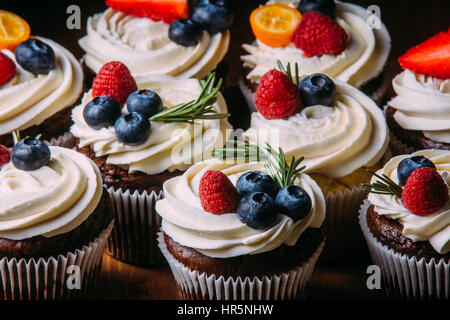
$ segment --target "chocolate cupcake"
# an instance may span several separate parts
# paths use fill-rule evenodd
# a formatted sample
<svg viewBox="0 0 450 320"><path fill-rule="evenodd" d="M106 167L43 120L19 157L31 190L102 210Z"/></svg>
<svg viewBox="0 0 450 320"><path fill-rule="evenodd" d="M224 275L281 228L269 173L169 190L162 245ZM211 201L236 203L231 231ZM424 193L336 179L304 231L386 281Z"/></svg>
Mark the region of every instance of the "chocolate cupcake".
<svg viewBox="0 0 450 320"><path fill-rule="evenodd" d="M403 298L418 299L449 299L450 282L449 278L450 252L449 222L450 208L449 193L450 151L440 150L424 150L408 155L403 155L392 158L372 179L372 185L366 186L370 192L368 199L360 210L360 224L368 244L374 263L381 267L385 288L389 295ZM383 183L374 185L377 181Z"/></svg>
<svg viewBox="0 0 450 320"><path fill-rule="evenodd" d="M374 15L368 18L367 9L354 4L338 1L334 2L330 1L318 3L295 0L290 1L282 0L271 0L265 5L255 9L250 18L250 22L256 39L253 43L242 45L247 54L242 56L243 66L243 75L240 85L252 111L256 111L254 100L254 94L262 76L270 70L277 67L277 59L285 65L289 63L297 63L301 76L316 73L322 73L341 81L346 82L360 89L380 105L384 96L390 86L391 76L386 64L391 47L391 41L389 33L384 24ZM270 25L270 21L276 21L281 18L281 23ZM320 28L321 32L314 33L315 28ZM370 28L370 23L374 23L374 28ZM269 19L273 16L274 20Z"/></svg>
<svg viewBox="0 0 450 320"><path fill-rule="evenodd" d="M73 146L73 140L68 131L71 124L71 109L80 97L83 85L83 72L81 66L72 54L66 49L49 39L38 37L34 37L21 43L14 52L5 49L1 51L2 59L7 59L11 68L11 78L5 83L0 84L0 140L0 144L11 147L13 143L10 132L20 130L23 136L36 136L41 133L43 139L53 144L68 146Z"/></svg>
<svg viewBox="0 0 450 320"><path fill-rule="evenodd" d="M286 184L279 185L279 180L270 176L265 172L275 173L261 162L235 163L214 159L195 164L181 176L170 179L164 185L165 198L156 202L156 210L162 218L162 232L159 236L160 247L172 270L180 293L186 299L222 300L253 299L257 300L274 299L295 299L303 296L305 287L312 275L315 265L324 245L324 236L322 225L325 215L325 200L319 186L307 175L294 171L292 176L283 171L287 180L283 180ZM269 167L274 169L279 159L274 152L275 166Z"/></svg>
<svg viewBox="0 0 450 320"><path fill-rule="evenodd" d="M12 150L10 162L3 164L0 170L0 211L3 218L0 224L0 299L4 300L65 299L89 297L93 292L101 267L103 252L112 227L113 215L108 195L103 189L100 172L93 162L74 150L53 146L47 147L44 143L30 137L17 143ZM80 277L73 283L73 276L77 271ZM4 154L6 149L2 149L2 159L6 159Z"/></svg>
<svg viewBox="0 0 450 320"><path fill-rule="evenodd" d="M160 219L154 212L154 203L163 196L162 185L167 179L180 175L197 160L210 155L212 148L223 146L230 125L227 120L227 107L224 99L218 91L220 85L214 86L215 78L212 74L205 83L195 79L186 79L182 80L162 75L137 78L137 86L123 63L113 62L104 66L94 82L94 88L83 96L82 103L73 110L72 116L74 124L70 130L77 139L76 148L95 162L99 168L105 185L113 200L116 223L106 252L124 261L139 264L150 264L162 262L156 240L156 234L160 227ZM183 107L205 108L206 116L186 112L173 119L170 112L175 105L178 111ZM121 99L115 94L114 90L123 95L124 90L115 86L126 77L122 85L128 86L132 81L138 90L132 93L127 91ZM109 109L105 122L96 123L100 118L90 111ZM122 70L119 77L111 82L102 83L103 79L114 77L114 70ZM98 92L99 88L116 98L107 97ZM119 103L115 99L122 102L127 101L122 111ZM186 117L191 117L195 123L186 121ZM201 95L202 101L192 104ZM105 76L106 68L112 72ZM132 128L138 122L140 127ZM93 96L101 95L93 100ZM205 84L209 87L203 90Z"/></svg>

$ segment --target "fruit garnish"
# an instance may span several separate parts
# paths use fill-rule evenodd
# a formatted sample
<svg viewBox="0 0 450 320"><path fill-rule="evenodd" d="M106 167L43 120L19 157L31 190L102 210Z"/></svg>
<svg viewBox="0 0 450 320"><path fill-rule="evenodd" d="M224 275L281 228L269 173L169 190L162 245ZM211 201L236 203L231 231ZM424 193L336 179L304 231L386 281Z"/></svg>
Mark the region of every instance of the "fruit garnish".
<svg viewBox="0 0 450 320"><path fill-rule="evenodd" d="M410 49L403 55L398 60L402 68L410 70L417 73L442 79L450 79L450 29L445 32L441 32L422 43Z"/></svg>
<svg viewBox="0 0 450 320"><path fill-rule="evenodd" d="M276 197L276 205L280 213L290 217L295 221L300 220L304 218L310 213L312 205L312 201L310 196L304 189L299 186L295 185L291 185L283 188L278 193Z"/></svg>
<svg viewBox="0 0 450 320"><path fill-rule="evenodd" d="M106 128L114 125L115 121L120 117L121 113L121 107L119 103L113 98L104 96L101 96L94 99L86 105L83 111L83 115L84 119L88 125L92 128L96 130L100 130L102 128Z"/></svg>
<svg viewBox="0 0 450 320"><path fill-rule="evenodd" d="M249 193L260 192L266 193L273 198L275 198L278 191L278 186L272 178L272 177L262 172L258 171L251 171L247 172L240 176L237 182L236 187L240 195L245 195Z"/></svg>
<svg viewBox="0 0 450 320"><path fill-rule="evenodd" d="M54 51L51 46L42 41L38 39L30 39L23 42L18 45L15 51L16 60L19 65L24 69L32 73L37 74L46 74L55 68L56 60Z"/></svg>
<svg viewBox="0 0 450 320"><path fill-rule="evenodd" d="M102 66L93 82L92 89L92 97L95 98L101 96L107 96L113 98L120 103L121 107L125 102L130 94L138 90L136 82L126 65L118 61L112 61Z"/></svg>
<svg viewBox="0 0 450 320"><path fill-rule="evenodd" d="M405 185L407 180L413 171L414 171L419 168L424 167L429 167L435 169L437 169L436 168L433 162L426 158L422 156L416 156L408 158L407 158L403 160L398 164L397 171L397 175L400 185Z"/></svg>
<svg viewBox="0 0 450 320"><path fill-rule="evenodd" d="M178 44L186 47L195 46L202 37L203 31L200 26L191 20L187 19L181 19L176 21L171 24L168 33L170 39L174 42Z"/></svg>
<svg viewBox="0 0 450 320"><path fill-rule="evenodd" d="M0 145L0 167L4 165L5 164L10 162L10 152L8 148L3 145Z"/></svg>
<svg viewBox="0 0 450 320"><path fill-rule="evenodd" d="M270 196L265 193L261 192L253 192L245 195L240 201L237 208L237 212L239 220L243 223L247 224L251 228L258 230L262 230L267 228L274 224L277 218L278 214L275 202Z"/></svg>
<svg viewBox="0 0 450 320"><path fill-rule="evenodd" d="M299 88L303 106L308 107L306 106L318 105L331 106L334 100L336 92L336 87L334 83L330 78L323 74L317 73L304 78L300 83Z"/></svg>
<svg viewBox="0 0 450 320"><path fill-rule="evenodd" d="M150 134L151 125L149 119L142 114L136 112L132 112L123 115L117 119L114 125L116 136L119 141L127 145L135 146L143 144L148 138Z"/></svg>
<svg viewBox="0 0 450 320"><path fill-rule="evenodd" d="M16 73L16 66L13 60L8 57L8 56L1 52L0 53L0 86L11 80L15 75Z"/></svg>
<svg viewBox="0 0 450 320"><path fill-rule="evenodd" d="M236 212L236 208L239 202L240 197L235 187L226 175L222 172L209 170L202 177L200 181L199 196L203 209L208 212L217 215Z"/></svg>
<svg viewBox="0 0 450 320"><path fill-rule="evenodd" d="M186 18L188 17L188 0L106 0L106 5L115 10L138 17L142 17L149 18L155 21L163 21L169 24L179 19Z"/></svg>
<svg viewBox="0 0 450 320"><path fill-rule="evenodd" d="M48 164L51 157L51 153L49 148L45 143L40 140L40 135L34 138L27 137L21 140L19 131L13 132L13 133L14 146L11 153L11 160L15 167L18 169L26 171L33 171L38 169Z"/></svg>
<svg viewBox="0 0 450 320"><path fill-rule="evenodd" d="M28 39L30 35L30 27L27 22L17 15L8 11L0 10L0 50L7 49L13 52L18 45L22 42Z"/></svg>
<svg viewBox="0 0 450 320"><path fill-rule="evenodd" d="M192 14L192 20L200 26L211 34L215 34L220 32L224 32L229 29L230 29L233 23L234 17L233 13L229 4L226 0L198 0Z"/></svg>
<svg viewBox="0 0 450 320"><path fill-rule="evenodd" d="M305 57L311 57L315 56L319 57L325 54L334 55L342 53L346 48L348 40L348 36L346 32L338 23L322 13L316 12L309 12L302 15L302 20L296 29L293 35L292 40L296 47L302 50Z"/></svg>
<svg viewBox="0 0 450 320"><path fill-rule="evenodd" d="M412 172L407 181L403 189L402 196L402 201L406 208L414 214L421 216L426 216L434 213L441 209L446 203L449 200L448 189L447 185L440 174L435 169L427 167L422 167Z"/></svg>
<svg viewBox="0 0 450 320"><path fill-rule="evenodd" d="M301 13L296 9L284 4L270 4L261 6L252 12L250 18L251 27L256 38L263 43L272 47L280 47L288 45L291 41L294 32L302 19Z"/></svg>
<svg viewBox="0 0 450 320"><path fill-rule="evenodd" d="M333 0L300 0L300 1L297 6L297 9L303 14L308 13L306 12L316 11L328 16L334 20L336 8L335 1Z"/></svg>
<svg viewBox="0 0 450 320"><path fill-rule="evenodd" d="M129 112L138 112L149 118L158 113L162 111L163 107L163 103L159 95L153 91L144 89L145 90L139 90L131 94L127 99L127 108Z"/></svg>

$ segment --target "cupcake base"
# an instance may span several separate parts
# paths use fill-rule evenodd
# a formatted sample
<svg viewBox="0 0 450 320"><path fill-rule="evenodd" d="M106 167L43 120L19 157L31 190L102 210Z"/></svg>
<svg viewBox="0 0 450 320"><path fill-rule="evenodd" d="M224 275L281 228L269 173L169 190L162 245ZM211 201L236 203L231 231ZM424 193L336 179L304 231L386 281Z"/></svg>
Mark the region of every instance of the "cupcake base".
<svg viewBox="0 0 450 320"><path fill-rule="evenodd" d="M360 225L367 242L373 262L381 268L384 283L386 292L389 296L397 298L416 299L444 299L448 300L450 297L450 264L449 259L442 258L438 260L434 258L428 260L423 257L409 256L396 251L379 241L370 230L367 221L367 214L371 204L366 200L360 209L359 218Z"/></svg>

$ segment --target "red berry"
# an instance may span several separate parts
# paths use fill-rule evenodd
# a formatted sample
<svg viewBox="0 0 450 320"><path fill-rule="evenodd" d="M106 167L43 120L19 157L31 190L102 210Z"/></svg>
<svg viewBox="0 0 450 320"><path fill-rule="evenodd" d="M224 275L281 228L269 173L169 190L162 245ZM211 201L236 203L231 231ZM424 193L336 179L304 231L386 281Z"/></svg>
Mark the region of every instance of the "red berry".
<svg viewBox="0 0 450 320"><path fill-rule="evenodd" d="M13 60L8 57L8 56L1 52L0 53L0 85L2 85L12 79L16 73L16 66Z"/></svg>
<svg viewBox="0 0 450 320"><path fill-rule="evenodd" d="M298 88L285 74L277 70L271 70L264 75L261 79L255 95L255 105L259 112L267 119L287 119L300 111L301 103L301 96Z"/></svg>
<svg viewBox="0 0 450 320"><path fill-rule="evenodd" d="M128 68L122 63L118 61L115 61L104 64L93 81L92 92L93 99L99 96L107 96L115 99L122 105L125 103L129 95L138 89L137 85Z"/></svg>
<svg viewBox="0 0 450 320"><path fill-rule="evenodd" d="M292 40L296 47L302 50L305 57L321 56L325 54L339 54L345 50L348 40L348 36L345 30L335 21L329 17L318 12L308 12L303 15L301 21L294 33Z"/></svg>
<svg viewBox="0 0 450 320"><path fill-rule="evenodd" d="M9 162L10 160L10 152L8 148L2 145L0 145L0 167Z"/></svg>
<svg viewBox="0 0 450 320"><path fill-rule="evenodd" d="M220 171L214 171L210 170L205 173L201 179L199 190L199 195L202 206L205 211L218 215L236 212L236 208L239 202L240 198L236 188L225 174Z"/></svg>
<svg viewBox="0 0 450 320"><path fill-rule="evenodd" d="M446 32L442 32L430 38L424 42L410 49L403 55L399 59L400 64L404 69L408 69L414 72L418 73L443 79L450 79L450 29Z"/></svg>
<svg viewBox="0 0 450 320"><path fill-rule="evenodd" d="M423 168L416 169L408 178L402 192L402 201L405 207L414 214L420 216L426 216L434 213L443 207L449 199L448 188L445 182L439 173L434 168L422 167Z"/></svg>

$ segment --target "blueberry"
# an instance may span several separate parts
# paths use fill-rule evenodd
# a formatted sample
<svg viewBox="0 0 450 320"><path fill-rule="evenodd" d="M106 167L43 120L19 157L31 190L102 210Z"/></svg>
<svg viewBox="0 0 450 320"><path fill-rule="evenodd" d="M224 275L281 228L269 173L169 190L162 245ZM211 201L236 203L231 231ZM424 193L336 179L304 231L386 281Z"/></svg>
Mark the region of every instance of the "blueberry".
<svg viewBox="0 0 450 320"><path fill-rule="evenodd" d="M403 160L398 164L397 171L397 176L399 181L401 185L405 185L407 180L413 171L414 171L419 168L426 167L428 167L436 169L436 168L433 162L426 158L422 156L416 156L408 158L407 158Z"/></svg>
<svg viewBox="0 0 450 320"><path fill-rule="evenodd" d="M141 114L136 112L132 112L121 116L116 120L115 125L115 129L118 140L127 145L133 146L143 144L148 138L150 134L150 122L148 118Z"/></svg>
<svg viewBox="0 0 450 320"><path fill-rule="evenodd" d="M237 213L240 221L246 224L251 228L261 230L269 227L275 223L278 214L274 200L267 194L262 192L247 193L240 201L237 208Z"/></svg>
<svg viewBox="0 0 450 320"><path fill-rule="evenodd" d="M53 50L50 46L43 42L37 39L30 39L25 41L18 45L15 51L16 60L21 67L26 70L32 73L37 74L46 74L55 68L55 54Z"/></svg>
<svg viewBox="0 0 450 320"><path fill-rule="evenodd" d="M97 97L86 105L83 111L83 116L87 124L94 129L98 130L102 128L107 127L113 126L116 120L120 117L121 113L121 108L119 103L114 99L110 97L102 96Z"/></svg>
<svg viewBox="0 0 450 320"><path fill-rule="evenodd" d="M201 0L196 6L193 11L192 20L201 26L205 30L206 30L211 34L215 34L219 32L223 32L231 28L234 18L232 11L228 2L224 0Z"/></svg>
<svg viewBox="0 0 450 320"><path fill-rule="evenodd" d="M127 107L129 112L137 112L142 114L148 118L163 110L163 104L161 99L158 94L152 91L148 90L140 90L131 94L127 99Z"/></svg>
<svg viewBox="0 0 450 320"><path fill-rule="evenodd" d="M311 210L312 204L311 199L307 192L302 188L298 186L292 185L293 186L288 186L280 190L276 198L276 205L280 213L287 216L291 218L295 221L300 220L304 218L308 215Z"/></svg>
<svg viewBox="0 0 450 320"><path fill-rule="evenodd" d="M305 106L320 105L329 106L333 103L336 92L336 88L334 82L330 78L323 74L316 73L309 76L305 78L300 82L299 87L300 92L302 100L302 104Z"/></svg>
<svg viewBox="0 0 450 320"><path fill-rule="evenodd" d="M297 8L302 14L313 11L317 11L334 19L335 15L336 7L334 0L301 0L298 4Z"/></svg>
<svg viewBox="0 0 450 320"><path fill-rule="evenodd" d="M238 192L242 195L249 193L258 192L262 192L266 193L274 199L278 191L278 187L272 177L264 173L257 171L252 171L243 174L238 180L236 185Z"/></svg>
<svg viewBox="0 0 450 320"><path fill-rule="evenodd" d="M191 20L185 19L181 19L172 23L169 28L169 38L174 42L178 44L186 47L195 46L202 37L203 31L200 26L195 23Z"/></svg>
<svg viewBox="0 0 450 320"><path fill-rule="evenodd" d="M11 155L11 159L15 167L18 169L26 171L31 171L36 170L46 165L49 161L51 157L51 153L49 148L46 144L39 140L34 138L26 138L19 141L13 148Z"/></svg>

